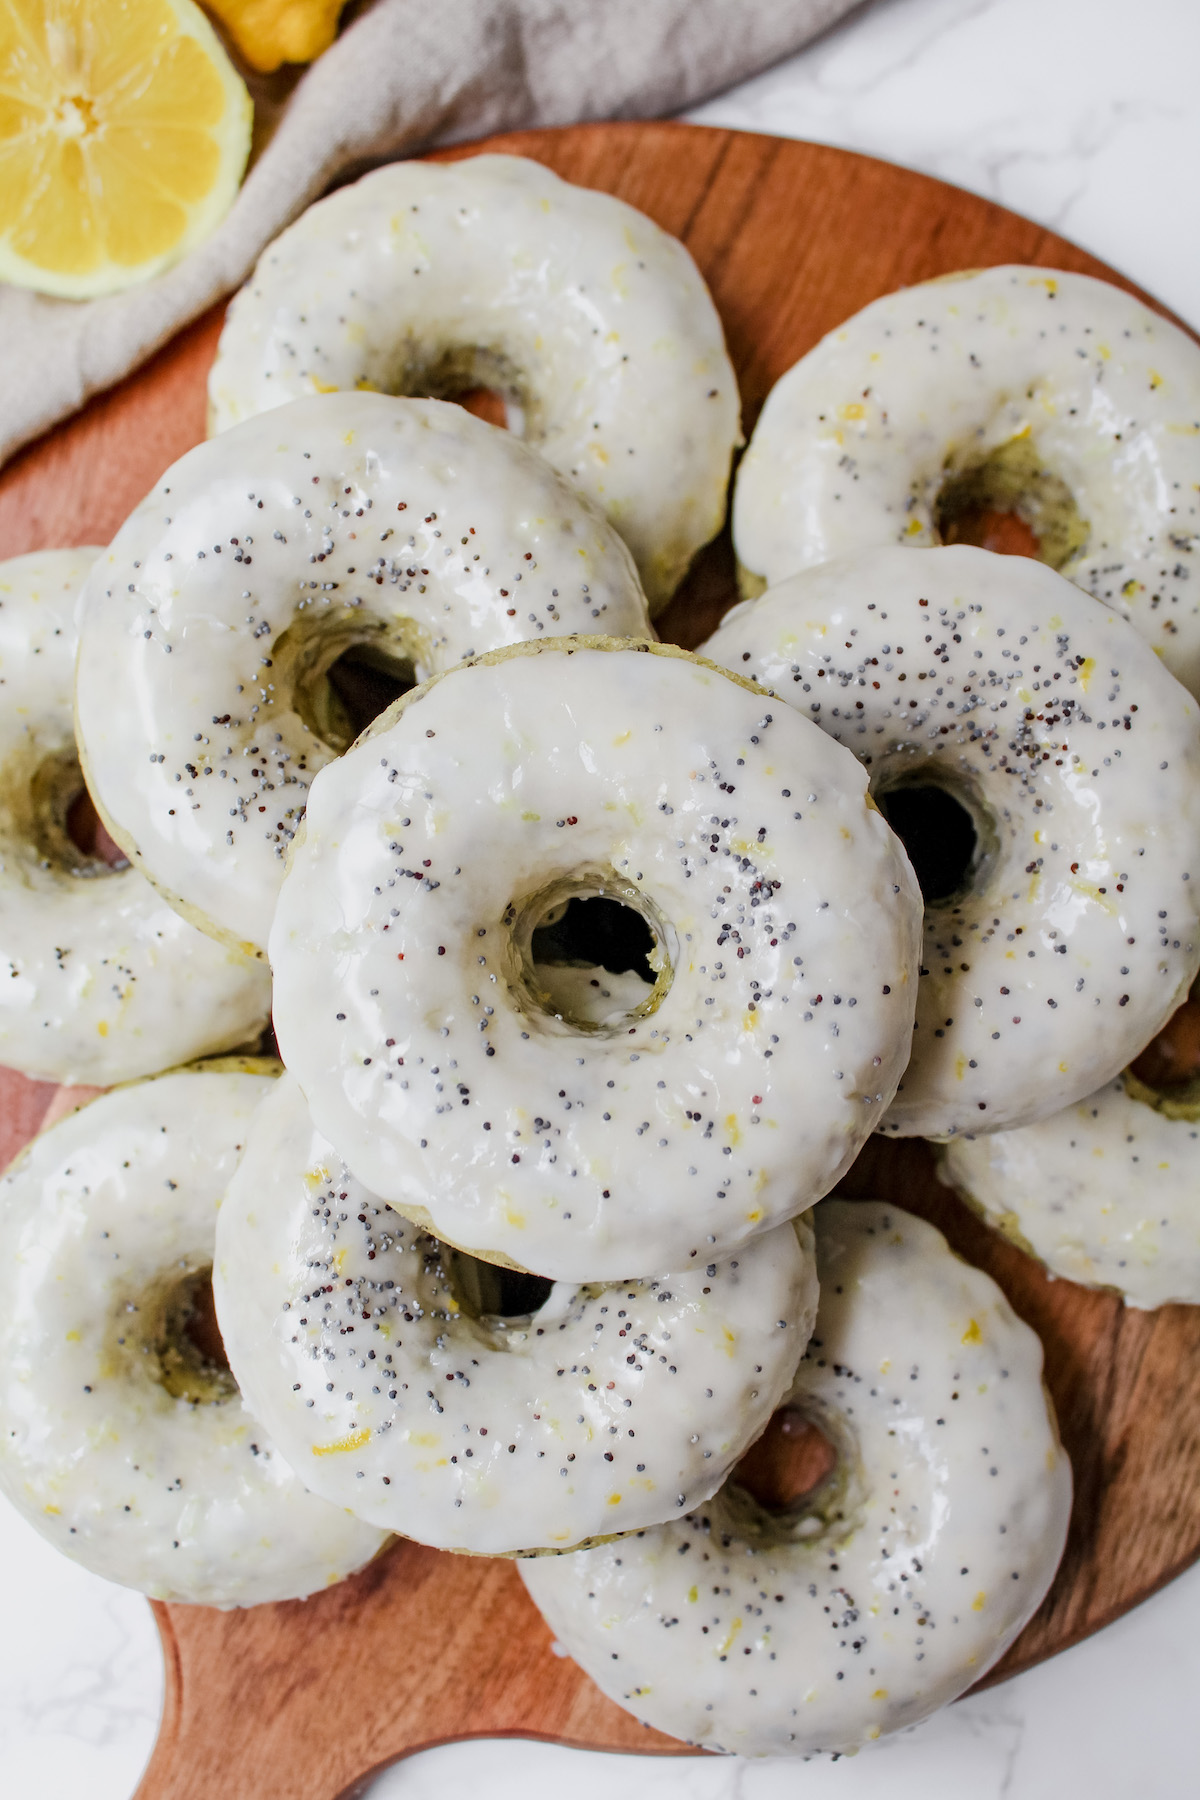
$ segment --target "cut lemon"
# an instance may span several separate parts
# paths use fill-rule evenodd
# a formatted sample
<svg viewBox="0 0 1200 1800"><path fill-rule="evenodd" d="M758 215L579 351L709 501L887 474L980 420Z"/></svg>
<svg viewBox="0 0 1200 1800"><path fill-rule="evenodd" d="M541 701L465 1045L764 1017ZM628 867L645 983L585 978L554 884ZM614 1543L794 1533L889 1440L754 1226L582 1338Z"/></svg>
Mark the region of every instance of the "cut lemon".
<svg viewBox="0 0 1200 1800"><path fill-rule="evenodd" d="M315 60L335 39L338 17L346 0L205 0L208 10L221 21L239 51L252 68L264 72L274 71L284 63L307 63Z"/></svg>
<svg viewBox="0 0 1200 1800"><path fill-rule="evenodd" d="M205 17L191 0L0 0L0 279L72 299L95 296L144 280L180 258L214 229L231 206L248 158L252 111L249 96Z"/></svg>

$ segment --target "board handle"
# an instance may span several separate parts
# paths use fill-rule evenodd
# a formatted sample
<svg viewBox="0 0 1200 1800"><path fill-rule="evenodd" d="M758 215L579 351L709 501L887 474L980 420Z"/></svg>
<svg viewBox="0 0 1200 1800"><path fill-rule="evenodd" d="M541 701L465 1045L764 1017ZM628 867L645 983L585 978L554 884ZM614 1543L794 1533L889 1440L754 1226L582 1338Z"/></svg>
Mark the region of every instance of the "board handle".
<svg viewBox="0 0 1200 1800"><path fill-rule="evenodd" d="M165 1687L162 1727L134 1800L213 1800L214 1794L254 1794L257 1800L353 1800L390 1763L419 1750L472 1737L525 1736L578 1748L651 1754L697 1754L640 1724L604 1697L577 1665L553 1650L551 1634L534 1607L511 1560L454 1555L397 1539L358 1574L310 1599L229 1611L152 1602L164 1649Z"/></svg>

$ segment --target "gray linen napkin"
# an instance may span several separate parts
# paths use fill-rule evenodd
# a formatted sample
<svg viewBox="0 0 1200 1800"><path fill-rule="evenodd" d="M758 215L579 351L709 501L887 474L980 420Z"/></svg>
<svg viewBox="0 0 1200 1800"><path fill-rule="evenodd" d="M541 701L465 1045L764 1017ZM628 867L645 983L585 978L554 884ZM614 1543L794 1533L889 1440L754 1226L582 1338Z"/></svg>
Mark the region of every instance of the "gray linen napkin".
<svg viewBox="0 0 1200 1800"><path fill-rule="evenodd" d="M855 5L859 0L376 0L298 83L226 220L211 238L164 275L120 294L86 302L63 301L0 285L0 460L143 362L182 326L244 280L265 244L338 177L392 157L505 129L565 124L586 119L666 115L749 76L799 48Z"/></svg>

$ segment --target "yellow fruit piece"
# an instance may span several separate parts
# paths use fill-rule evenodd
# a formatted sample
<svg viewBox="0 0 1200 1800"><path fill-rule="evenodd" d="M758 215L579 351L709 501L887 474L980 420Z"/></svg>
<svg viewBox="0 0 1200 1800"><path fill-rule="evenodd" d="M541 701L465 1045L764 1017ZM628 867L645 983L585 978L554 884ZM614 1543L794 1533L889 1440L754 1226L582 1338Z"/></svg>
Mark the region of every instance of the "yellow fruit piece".
<svg viewBox="0 0 1200 1800"><path fill-rule="evenodd" d="M206 18L192 0L0 0L0 279L66 298L89 298L147 279L180 258L216 228L235 198L249 151L252 108L248 94Z"/></svg>
<svg viewBox="0 0 1200 1800"><path fill-rule="evenodd" d="M223 24L243 57L254 69L269 73L285 63L307 63L313 61L333 42L344 0L205 0L208 10Z"/></svg>

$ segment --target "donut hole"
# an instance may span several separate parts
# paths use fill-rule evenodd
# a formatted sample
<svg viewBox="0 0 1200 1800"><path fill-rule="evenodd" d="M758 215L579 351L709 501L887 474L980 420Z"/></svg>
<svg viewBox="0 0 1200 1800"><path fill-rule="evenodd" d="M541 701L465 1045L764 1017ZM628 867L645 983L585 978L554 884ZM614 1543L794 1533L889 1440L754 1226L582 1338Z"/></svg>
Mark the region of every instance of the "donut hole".
<svg viewBox="0 0 1200 1800"><path fill-rule="evenodd" d="M838 1450L812 1418L796 1406L784 1405L773 1414L765 1430L736 1465L733 1479L766 1513L774 1517L790 1517L803 1510L832 1478L838 1463Z"/></svg>
<svg viewBox="0 0 1200 1800"><path fill-rule="evenodd" d="M1023 556L1032 559L1040 559L1040 542L1027 521L1015 512L1004 512L982 504L966 509L950 520L939 532L944 545L969 545L990 551L995 554Z"/></svg>
<svg viewBox="0 0 1200 1800"><path fill-rule="evenodd" d="M1132 1094L1174 1117L1200 1119L1200 994L1195 989L1162 1029L1133 1062L1125 1074L1126 1086Z"/></svg>
<svg viewBox="0 0 1200 1800"><path fill-rule="evenodd" d="M527 420L527 399L522 382L514 364L499 351L483 347L454 346L406 381L403 391L410 395L452 401L483 421L520 437L525 435Z"/></svg>
<svg viewBox="0 0 1200 1800"><path fill-rule="evenodd" d="M29 783L27 832L43 865L81 879L102 878L129 868L128 859L104 826L87 789L77 753L72 745L40 760Z"/></svg>
<svg viewBox="0 0 1200 1800"><path fill-rule="evenodd" d="M964 462L949 457L932 509L935 528L943 545L969 544L1001 554L1020 555L1036 559L1058 571L1081 553L1089 532L1067 483L1043 464L1032 435L1026 430L977 459Z"/></svg>
<svg viewBox="0 0 1200 1800"><path fill-rule="evenodd" d="M90 863L98 862L110 869L121 869L129 866L129 861L124 852L111 836L100 818L90 794L84 786L67 810L66 831L71 841Z"/></svg>
<svg viewBox="0 0 1200 1800"><path fill-rule="evenodd" d="M391 657L369 644L354 647L344 652L329 668L326 677L333 694L344 709L351 742L398 699L418 685L411 659Z"/></svg>
<svg viewBox="0 0 1200 1800"><path fill-rule="evenodd" d="M586 897L575 896L552 909L532 932L531 949L535 967L549 969L560 966L594 967L615 975L634 973L645 985L653 985L657 975L650 962L655 943L654 934L643 916L632 908L603 894Z"/></svg>
<svg viewBox="0 0 1200 1800"><path fill-rule="evenodd" d="M476 1320L502 1320L508 1323L525 1323L547 1302L554 1284L550 1279L529 1272L487 1262L461 1250L444 1247L447 1279L461 1310Z"/></svg>
<svg viewBox="0 0 1200 1800"><path fill-rule="evenodd" d="M670 978L665 929L644 894L615 880L610 884L551 890L516 909L514 937L521 963L520 978L526 996L540 1012L580 1031L615 1029L656 1009Z"/></svg>
<svg viewBox="0 0 1200 1800"><path fill-rule="evenodd" d="M508 404L504 395L495 389L482 386L474 386L447 397L476 417L500 429L508 429Z"/></svg>
<svg viewBox="0 0 1200 1800"><path fill-rule="evenodd" d="M361 614L348 623L344 618L297 619L276 641L272 655L278 692L291 694L291 705L309 731L337 754L343 753L388 707L418 684L417 664L420 648L413 629L406 620L364 632Z"/></svg>
<svg viewBox="0 0 1200 1800"><path fill-rule="evenodd" d="M926 905L949 904L970 890L981 859L982 849L975 816L957 795L933 775L916 775L881 787L873 796L881 812L906 849Z"/></svg>
<svg viewBox="0 0 1200 1800"><path fill-rule="evenodd" d="M230 1369L216 1315L212 1289L212 1271L211 1267L190 1269L125 1304L118 1314L114 1348L120 1353L141 1358L149 1376L171 1395L192 1405L219 1404L235 1396L239 1390Z"/></svg>

